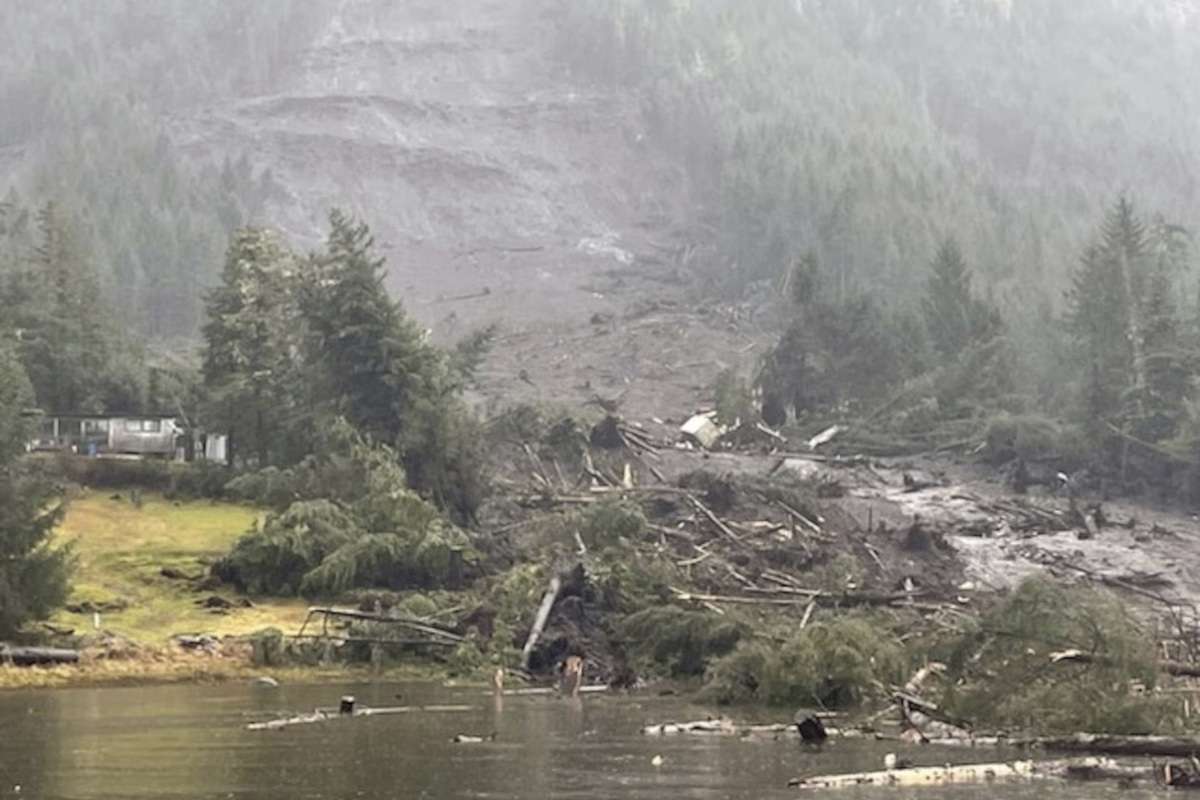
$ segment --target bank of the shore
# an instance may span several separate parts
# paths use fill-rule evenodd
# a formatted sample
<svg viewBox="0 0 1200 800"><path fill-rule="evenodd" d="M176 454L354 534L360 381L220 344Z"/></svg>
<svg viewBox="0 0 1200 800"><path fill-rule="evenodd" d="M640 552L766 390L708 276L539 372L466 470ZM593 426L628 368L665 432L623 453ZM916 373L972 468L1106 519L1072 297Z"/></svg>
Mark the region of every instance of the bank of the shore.
<svg viewBox="0 0 1200 800"><path fill-rule="evenodd" d="M373 680L438 681L447 678L446 671L430 663L391 664L384 666L337 664L306 666L295 665L268 667L255 664L248 652L190 652L168 647L146 648L141 653L118 659L95 658L84 651L80 663L23 667L0 663L0 691L11 690L86 687L115 687L183 683L214 683L236 681L252 681L267 677L279 683L316 683Z"/></svg>

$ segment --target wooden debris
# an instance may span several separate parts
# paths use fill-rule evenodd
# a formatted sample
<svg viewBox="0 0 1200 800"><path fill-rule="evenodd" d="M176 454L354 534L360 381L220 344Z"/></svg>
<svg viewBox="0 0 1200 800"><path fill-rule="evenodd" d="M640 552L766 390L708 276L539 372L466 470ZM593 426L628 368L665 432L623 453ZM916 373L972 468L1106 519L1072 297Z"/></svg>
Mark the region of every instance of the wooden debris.
<svg viewBox="0 0 1200 800"><path fill-rule="evenodd" d="M889 786L930 786L990 783L1007 780L1028 780L1040 778L1065 779L1150 779L1152 770L1144 768L1125 767L1110 759L1096 758L1083 758L1057 761L1021 761L911 768L799 778L789 781L789 786L807 789L831 789L859 787L866 785Z"/></svg>
<svg viewBox="0 0 1200 800"><path fill-rule="evenodd" d="M313 711L261 722L249 723L246 730L275 730L297 725L319 723L337 719L348 719L372 716L426 712L430 713L461 712L473 711L476 707L468 705L430 705L426 706L409 706L372 708L368 707L356 708L350 713L339 713L338 708L318 708Z"/></svg>
<svg viewBox="0 0 1200 800"><path fill-rule="evenodd" d="M694 506L720 530L724 534L728 537L737 542L741 542L741 537L739 536L701 501L694 495L688 494L688 498Z"/></svg>
<svg viewBox="0 0 1200 800"><path fill-rule="evenodd" d="M641 732L645 735L707 734L734 734L738 733L738 727L728 718L710 719L705 720L680 723L673 722L650 725L643 728Z"/></svg>
<svg viewBox="0 0 1200 800"><path fill-rule="evenodd" d="M0 663L5 663L17 666L30 666L77 663L79 659L78 651L71 649L35 647L13 647L0 643Z"/></svg>
<svg viewBox="0 0 1200 800"><path fill-rule="evenodd" d="M766 596L756 596L716 595L687 592L671 586L671 590L679 600L688 601L753 605L778 605L791 606L806 605L811 601L822 607L844 607L889 605L902 604L911 599L912 595L891 593L851 592L836 594L813 590L757 589L753 590Z"/></svg>
<svg viewBox="0 0 1200 800"><path fill-rule="evenodd" d="M355 609L328 607L310 607L298 633L292 639L337 639L341 641L355 641L385 643L417 643L433 645L452 646L464 641L465 637L427 621L396 614L381 614L365 612ZM364 636L351 636L340 633L334 634L329 631L329 620L338 618L385 623L420 637L406 639ZM321 633L306 635L305 631L316 616L321 617Z"/></svg>
<svg viewBox="0 0 1200 800"><path fill-rule="evenodd" d="M522 665L528 670L530 658L540 636L548 621L555 602L562 587L562 581L559 575L554 575L549 583L540 605L532 628L523 648L522 655Z"/></svg>
<svg viewBox="0 0 1200 800"><path fill-rule="evenodd" d="M835 424L825 429L808 440L807 446L810 450L814 450L819 447L829 442L838 435L846 430L843 426Z"/></svg>

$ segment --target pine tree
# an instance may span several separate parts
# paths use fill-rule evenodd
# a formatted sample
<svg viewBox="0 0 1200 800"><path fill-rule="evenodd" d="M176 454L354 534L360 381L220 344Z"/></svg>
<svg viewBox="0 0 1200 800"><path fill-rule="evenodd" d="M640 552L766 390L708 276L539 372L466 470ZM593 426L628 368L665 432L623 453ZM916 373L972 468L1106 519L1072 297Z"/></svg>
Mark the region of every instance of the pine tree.
<svg viewBox="0 0 1200 800"><path fill-rule="evenodd" d="M944 358L955 358L971 344L982 344L1000 334L1004 327L999 311L990 303L974 295L971 284L971 275L956 241L952 236L943 240L931 265L922 306L925 315L926 327L936 352Z"/></svg>
<svg viewBox="0 0 1200 800"><path fill-rule="evenodd" d="M326 251L315 259L303 284L301 306L308 327L310 362L318 369L330 410L345 416L360 431L403 452L420 433L422 409L437 396L436 378L440 369L438 352L425 343L423 332L388 295L384 286L383 259L374 254L374 243L368 227L336 210L331 212Z"/></svg>
<svg viewBox="0 0 1200 800"><path fill-rule="evenodd" d="M203 376L212 398L208 409L212 425L230 435L229 459L254 457L261 467L272 463L272 455L284 446L281 435L287 415L298 406L294 381L295 359L299 354L299 318L292 291L294 264L291 254L272 232L257 228L241 228L233 234L219 285L206 300L207 320L202 330L205 342Z"/></svg>
<svg viewBox="0 0 1200 800"><path fill-rule="evenodd" d="M65 599L67 591L67 563L65 551L49 547L49 536L60 518L61 506L54 502L56 491L42 464L24 456L24 449L32 434L31 411L34 401L32 388L18 359L4 343L0 343L0 640L12 637L27 621L43 618Z"/></svg>
<svg viewBox="0 0 1200 800"><path fill-rule="evenodd" d="M1122 195L1108 215L1102 227L1099 242L1088 247L1073 277L1068 296L1067 327L1084 357L1086 406L1089 418L1109 421L1143 417L1147 374L1144 318L1151 273L1147 252L1146 227L1136 214L1130 200Z"/></svg>
<svg viewBox="0 0 1200 800"><path fill-rule="evenodd" d="M973 317L975 310L972 296L970 275L957 243L952 237L947 237L941 244L930 267L930 275L926 284L926 295L922 303L926 318L926 323L935 348L939 354L945 357L955 357L966 346L973 333Z"/></svg>
<svg viewBox="0 0 1200 800"><path fill-rule="evenodd" d="M113 321L90 262L82 250L66 214L52 202L44 206L37 215L37 240L32 254L24 257L7 289L11 327L19 330L19 355L36 392L37 400L44 410L62 414L97 413L108 410L131 410L142 401L135 355Z"/></svg>

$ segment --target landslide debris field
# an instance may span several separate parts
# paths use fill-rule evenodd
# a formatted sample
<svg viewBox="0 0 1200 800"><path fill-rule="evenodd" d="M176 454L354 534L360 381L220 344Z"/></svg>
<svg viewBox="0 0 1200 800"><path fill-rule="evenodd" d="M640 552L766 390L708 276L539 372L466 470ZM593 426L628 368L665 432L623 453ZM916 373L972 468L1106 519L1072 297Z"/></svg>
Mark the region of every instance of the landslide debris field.
<svg viewBox="0 0 1200 800"><path fill-rule="evenodd" d="M690 269L707 257L702 210L691 206L684 171L673 155L654 150L638 97L575 80L556 57L553 5L542 0L487 4L461 0L395 3L385 10L366 0L340 0L284 93L194 111L173 121L174 136L199 163L245 155L276 182L265 216L298 244L317 241L327 207L346 204L371 224L391 266L390 286L440 341L452 341L487 324L498 326L498 338L480 372L476 400L491 413L523 404L557 407L598 421L606 404L641 436L612 450L590 446L591 467L558 457L541 429L496 459L505 490L484 516L485 530L514 531L535 515L620 494L636 499L689 581L677 590L712 608L756 602L807 609L813 602L911 604L931 614L956 614L1035 570L1100 581L1152 609L1193 605L1200 595L1193 544L1200 527L1187 515L1105 502L1096 532L1071 508L1066 493L1036 488L1021 496L967 453L897 458L864 457L837 441L813 453L802 442L818 430L801 431L786 443L769 438L731 451L679 448L681 423L713 405L713 380L723 369L754 364L778 334L768 313L700 300ZM860 566L854 580L826 581L819 599L796 573L831 562L842 552ZM550 626L586 625L586 608L559 603ZM1094 498L1078 497L1077 506L1095 527ZM815 499L802 509L794 493Z"/></svg>

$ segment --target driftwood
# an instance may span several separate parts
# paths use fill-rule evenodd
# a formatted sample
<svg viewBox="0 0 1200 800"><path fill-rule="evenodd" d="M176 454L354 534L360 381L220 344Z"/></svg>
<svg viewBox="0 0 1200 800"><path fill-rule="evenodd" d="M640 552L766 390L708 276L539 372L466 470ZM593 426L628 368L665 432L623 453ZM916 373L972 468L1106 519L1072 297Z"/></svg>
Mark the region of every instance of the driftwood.
<svg viewBox="0 0 1200 800"><path fill-rule="evenodd" d="M1041 750L1056 753L1084 753L1096 755L1192 758L1200 755L1200 737L1138 736L1124 736L1080 733L1072 736L1046 737L973 736L968 738L956 737L931 737L926 740L928 744L974 748L999 747L1010 747Z"/></svg>
<svg viewBox="0 0 1200 800"><path fill-rule="evenodd" d="M476 710L474 706L466 705L426 705L428 706L372 707L354 708L352 712L344 713L335 708L318 708L313 711L261 722L250 723L246 726L248 730L274 730L297 725L319 723L337 719L349 719L372 716L426 712L464 712Z"/></svg>
<svg viewBox="0 0 1200 800"><path fill-rule="evenodd" d="M552 610L562 587L562 581L560 576L554 575L551 579L540 605L532 628L523 648L522 655L522 665L528 671L530 658L539 638L549 619Z"/></svg>
<svg viewBox="0 0 1200 800"><path fill-rule="evenodd" d="M8 663L18 666L31 666L61 664L77 663L79 659L78 651L71 649L27 647L11 647L7 645L0 644L0 663Z"/></svg>
<svg viewBox="0 0 1200 800"><path fill-rule="evenodd" d="M711 719L682 722L670 722L647 725L640 730L643 735L660 736L685 735L722 735L748 737L791 738L800 738L797 723L765 723L737 724L726 718ZM822 726L828 736L835 737L855 738L864 734L856 730L846 731Z"/></svg>
<svg viewBox="0 0 1200 800"><path fill-rule="evenodd" d="M799 778L789 781L789 786L807 789L825 789L852 788L867 785L890 786L931 786L961 784L982 784L1005 780L1060 779L1091 780L1109 779L1120 780L1152 779L1155 771L1150 768L1123 766L1110 759L1096 758L1082 758L1054 761L1022 761L901 769L886 769L879 771Z"/></svg>

